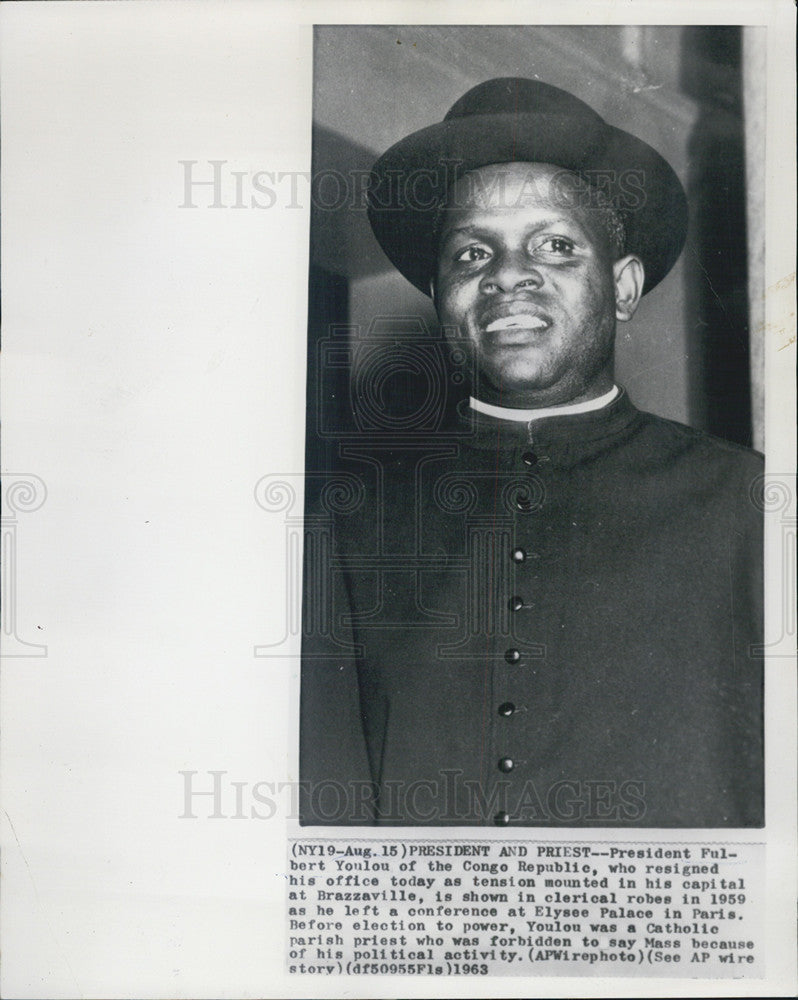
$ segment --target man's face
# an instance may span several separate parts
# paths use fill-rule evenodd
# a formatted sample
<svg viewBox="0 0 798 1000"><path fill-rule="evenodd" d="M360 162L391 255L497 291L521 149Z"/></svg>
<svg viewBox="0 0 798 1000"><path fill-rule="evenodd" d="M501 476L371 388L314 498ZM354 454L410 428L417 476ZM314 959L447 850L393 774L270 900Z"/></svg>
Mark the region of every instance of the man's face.
<svg viewBox="0 0 798 1000"><path fill-rule="evenodd" d="M441 324L459 329L472 346L483 385L495 399L508 406L554 405L592 397L611 388L616 315L629 319L637 303L642 285L642 266L636 257L616 261L604 216L567 184L568 175L560 168L548 164L510 163L486 166L460 179L453 189L443 220L434 297ZM629 279L634 285L632 308L622 307L622 300L630 298ZM627 273L630 259L634 276Z"/></svg>

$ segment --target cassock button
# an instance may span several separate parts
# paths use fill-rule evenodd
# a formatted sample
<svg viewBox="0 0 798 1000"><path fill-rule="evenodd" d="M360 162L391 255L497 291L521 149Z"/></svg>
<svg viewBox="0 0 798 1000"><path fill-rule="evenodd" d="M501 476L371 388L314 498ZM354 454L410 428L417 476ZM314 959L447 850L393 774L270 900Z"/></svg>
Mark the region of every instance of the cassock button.
<svg viewBox="0 0 798 1000"><path fill-rule="evenodd" d="M500 716L509 717L514 713L515 709L515 705L510 702L506 702L501 704L498 708L498 713Z"/></svg>
<svg viewBox="0 0 798 1000"><path fill-rule="evenodd" d="M512 550L512 557L513 561L517 563L521 563L525 561L527 557L527 554L524 549L519 547Z"/></svg>
<svg viewBox="0 0 798 1000"><path fill-rule="evenodd" d="M498 826L504 826L509 824L510 820L509 814L504 811L499 811L494 816L494 824Z"/></svg>
<svg viewBox="0 0 798 1000"><path fill-rule="evenodd" d="M510 664L515 664L520 660L521 656L520 651L514 648L510 648L504 654L506 662Z"/></svg>
<svg viewBox="0 0 798 1000"><path fill-rule="evenodd" d="M538 460L537 455L533 452L530 451L523 453L522 458L523 463L528 467L533 467L537 464Z"/></svg>
<svg viewBox="0 0 798 1000"><path fill-rule="evenodd" d="M508 758L503 758L499 760L498 765L499 768L502 772L507 773L511 771L514 767L514 763L512 759Z"/></svg>
<svg viewBox="0 0 798 1000"><path fill-rule="evenodd" d="M526 513L531 512L536 508L533 500L530 496L520 495L515 501L515 506L518 511Z"/></svg>
<svg viewBox="0 0 798 1000"><path fill-rule="evenodd" d="M509 610L514 612L519 611L524 605L524 601L520 596L516 595L509 599L508 604Z"/></svg>

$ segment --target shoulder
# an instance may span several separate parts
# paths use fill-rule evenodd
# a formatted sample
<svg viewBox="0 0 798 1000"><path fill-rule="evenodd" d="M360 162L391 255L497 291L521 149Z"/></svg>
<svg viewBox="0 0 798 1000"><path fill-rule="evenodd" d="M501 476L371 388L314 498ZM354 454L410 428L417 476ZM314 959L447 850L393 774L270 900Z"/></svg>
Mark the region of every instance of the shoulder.
<svg viewBox="0 0 798 1000"><path fill-rule="evenodd" d="M676 421L641 412L639 421L638 446L642 454L642 461L649 474L656 480L660 495L685 510L689 508L701 511L707 517L719 518L724 524L738 527L747 523L752 530L759 530L762 510L760 496L764 481L764 456L756 450L722 439Z"/></svg>
<svg viewBox="0 0 798 1000"><path fill-rule="evenodd" d="M752 448L720 438L690 426L643 411L639 411L639 423L641 434L649 441L650 445L688 460L717 464L754 472L763 470L765 456Z"/></svg>

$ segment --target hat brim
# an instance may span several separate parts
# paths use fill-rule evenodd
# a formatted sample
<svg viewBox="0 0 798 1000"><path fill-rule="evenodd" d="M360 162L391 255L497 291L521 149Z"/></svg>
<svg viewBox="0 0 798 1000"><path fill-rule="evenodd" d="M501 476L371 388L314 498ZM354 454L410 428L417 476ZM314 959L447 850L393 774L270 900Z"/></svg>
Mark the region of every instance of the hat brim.
<svg viewBox="0 0 798 1000"><path fill-rule="evenodd" d="M449 119L416 132L397 143L379 158L372 171L368 212L373 231L389 259L412 284L428 295L436 267L435 220L449 186L461 175L492 163L533 162L552 164L577 173L605 192L623 220L626 235L625 252L639 255L645 267L644 294L656 286L669 271L680 254L686 238L688 214L686 197L680 181L668 162L646 142L599 119L575 122L574 117L528 112L475 115Z"/></svg>

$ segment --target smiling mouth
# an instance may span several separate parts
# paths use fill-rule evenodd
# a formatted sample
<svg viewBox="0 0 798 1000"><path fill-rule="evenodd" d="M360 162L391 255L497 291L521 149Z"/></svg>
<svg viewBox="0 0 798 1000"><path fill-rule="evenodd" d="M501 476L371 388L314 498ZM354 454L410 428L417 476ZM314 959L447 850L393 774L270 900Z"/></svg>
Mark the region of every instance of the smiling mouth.
<svg viewBox="0 0 798 1000"><path fill-rule="evenodd" d="M492 333L509 330L539 330L543 329L549 325L548 321L539 316L528 313L520 313L498 318L490 323L485 328L485 332Z"/></svg>

